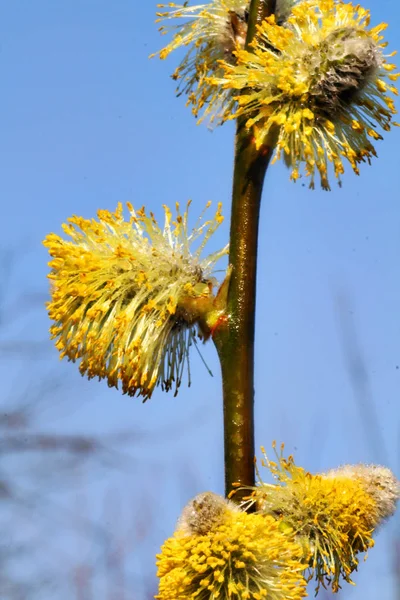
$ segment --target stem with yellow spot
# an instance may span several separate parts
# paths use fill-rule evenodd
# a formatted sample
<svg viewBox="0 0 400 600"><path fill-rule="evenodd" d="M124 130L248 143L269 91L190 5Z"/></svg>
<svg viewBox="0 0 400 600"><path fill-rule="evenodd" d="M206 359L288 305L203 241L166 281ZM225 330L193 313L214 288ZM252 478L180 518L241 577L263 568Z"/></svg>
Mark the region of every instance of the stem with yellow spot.
<svg viewBox="0 0 400 600"><path fill-rule="evenodd" d="M242 486L254 486L254 471L254 343L257 253L259 212L264 178L273 148L264 146L257 150L254 143L252 132L245 125L247 119L238 119L234 165L229 261L232 267L232 273L229 286L227 304L228 323L215 331L214 339L221 362L223 389L224 416L225 480L226 495L231 492L234 484L238 483ZM256 32L256 26L261 20L275 12L276 0L251 0L249 11L248 28L246 47L248 47Z"/></svg>

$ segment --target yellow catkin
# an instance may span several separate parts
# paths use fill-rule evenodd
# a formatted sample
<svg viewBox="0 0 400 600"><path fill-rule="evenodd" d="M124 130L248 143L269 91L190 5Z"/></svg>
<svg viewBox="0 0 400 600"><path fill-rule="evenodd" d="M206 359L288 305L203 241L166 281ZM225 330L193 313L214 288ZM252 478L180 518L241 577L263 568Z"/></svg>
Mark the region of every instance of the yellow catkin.
<svg viewBox="0 0 400 600"><path fill-rule="evenodd" d="M391 94L397 95L395 66L387 62L384 52L386 45L381 34L386 25L369 28L370 13L359 5L332 0L303 0L294 6L284 26L280 25L273 15L260 24L250 52L239 47L236 51L236 62L220 61L224 74L211 76L208 81L230 96L230 105L224 108L224 120L247 117L247 126L253 129L255 146L276 145L274 161L282 157L291 171L291 179L296 180L304 174L310 178L310 187L314 187L315 174L318 172L323 189L330 189L328 174L332 170L340 183L346 162L359 175L359 163L368 162L376 153L373 142L382 138L381 132L389 130L396 112Z"/></svg>
<svg viewBox="0 0 400 600"><path fill-rule="evenodd" d="M357 464L355 465L345 465L327 472L323 475L337 480L341 478L348 479L353 479L359 482L364 488L367 493L375 500L377 507L377 513L372 515L377 520L372 522L374 529L395 513L398 501L400 498L400 483L389 468L378 465Z"/></svg>
<svg viewBox="0 0 400 600"><path fill-rule="evenodd" d="M44 242L52 258L50 263L51 299L47 306L50 319L54 322L50 330L61 357L67 356L72 361L80 361L79 370L90 378L107 379L109 385L117 387L121 384L123 392L132 395L138 394L147 400L158 383L167 391L173 388L176 392L181 382L190 347L204 332L199 326L201 315L214 308L215 297L213 290L217 282L212 276L216 261L228 252L226 248L205 258L201 257L204 246L223 220L220 204L212 220L203 221L204 212L192 232L188 228L188 207L182 215L177 203L175 221L169 208L165 207L165 229L160 229L153 215L148 216L143 208L136 212L128 202L129 218L125 220L121 203L115 212L99 210L97 219L90 220L73 215L63 227L68 241L55 234L48 235ZM197 250L191 252L191 246L195 241Z"/></svg>
<svg viewBox="0 0 400 600"><path fill-rule="evenodd" d="M165 542L157 559L159 586L158 600L263 600L299 600L306 596L306 582L302 574L304 569L302 562L303 550L291 537L286 535L280 530L279 523L273 518L231 510L227 504L226 511L219 513L219 520L213 523L208 532L201 535L178 529L174 536Z"/></svg>
<svg viewBox="0 0 400 600"><path fill-rule="evenodd" d="M212 122L217 118L215 106L221 109L230 94L222 92L208 81L208 77L220 71L218 61L224 59L228 61L234 60L233 53L237 45L244 46L247 29L247 11L250 0L211 0L211 3L194 5L170 3L157 5L163 10L157 13L157 22L163 22L159 29L162 36L174 31L172 39L162 50L152 56L158 55L161 59L167 58L172 51L181 48L188 50L172 76L178 82L177 95L187 95L187 103L196 119L199 115L199 124L206 116Z"/></svg>
<svg viewBox="0 0 400 600"><path fill-rule="evenodd" d="M375 528L382 519L382 512L378 505L376 494L372 494L359 478L344 472L314 475L295 465L292 455L285 459L281 452L276 461L269 461L264 453L263 466L267 467L278 482L273 485L264 483L258 470L259 482L245 501L245 505L256 505L260 515L273 516L280 522L282 530L291 532L307 551L311 551L311 559L309 563L309 578L316 577L317 586L331 584L333 592L339 591L341 578L351 583L350 575L358 566L358 553L366 551L374 545L372 535Z"/></svg>

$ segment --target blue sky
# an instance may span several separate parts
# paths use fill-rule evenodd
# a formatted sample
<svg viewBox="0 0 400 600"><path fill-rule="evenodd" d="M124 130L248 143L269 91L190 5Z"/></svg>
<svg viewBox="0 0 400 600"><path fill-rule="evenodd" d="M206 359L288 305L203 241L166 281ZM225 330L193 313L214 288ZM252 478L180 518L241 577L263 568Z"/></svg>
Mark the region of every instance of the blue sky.
<svg viewBox="0 0 400 600"><path fill-rule="evenodd" d="M234 127L231 123L212 132L196 124L182 98L175 98L171 77L177 58L148 60L148 55L163 46L154 21L155 3L120 0L0 1L0 184L2 219L0 249L16 251L19 258L11 279L7 281L7 307L14 317L3 324L2 339L45 341L49 324L44 306L28 312L29 299L46 294L47 255L40 243L48 232L60 232L61 223L73 213L92 218L98 208L114 209L118 201L144 205L162 220L162 205L193 199L191 213L194 219L209 199L223 202L226 221L212 241L218 248L228 241ZM400 130L393 130L377 146L379 158L361 168L360 178L346 171L342 190L334 185L330 194L291 183L286 168L278 163L267 174L261 213L256 335L256 446L282 440L298 462L311 471L325 470L344 463L385 462L400 476L399 453L400 326L399 305L400 208L397 200ZM16 358L3 363L3 401L18 390L21 368L27 390L49 376L63 382L55 403L39 413L38 428L60 432L89 431L103 436L124 429L137 437L125 450L132 459L132 471L98 475L86 486L92 517L102 518L98 499L109 487L117 489L122 502L137 517L149 498L156 509L151 534L129 555L132 573L154 572L153 556L170 532L185 501L204 489L223 492L221 385L216 353L210 344L203 353L215 376L210 379L200 360L193 355L193 387L182 387L177 399L158 390L146 405L107 388L106 383L82 380L75 365L60 362L50 340L39 365ZM389 548L396 533L396 520L386 525L369 557L356 576L357 588L347 587L340 597L356 599L393 598ZM342 326L354 330L368 377L368 389L357 402L344 357ZM372 22L388 21L389 49L395 49L400 25L400 10L395 0L364 2L372 12ZM69 540L59 540L58 550L76 557ZM60 500L67 506L77 504L73 493Z"/></svg>

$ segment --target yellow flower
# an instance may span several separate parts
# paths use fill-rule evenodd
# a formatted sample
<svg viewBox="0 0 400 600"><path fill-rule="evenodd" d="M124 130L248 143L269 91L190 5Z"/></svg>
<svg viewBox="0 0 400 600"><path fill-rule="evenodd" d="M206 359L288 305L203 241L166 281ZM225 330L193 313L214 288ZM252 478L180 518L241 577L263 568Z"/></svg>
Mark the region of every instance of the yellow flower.
<svg viewBox="0 0 400 600"><path fill-rule="evenodd" d="M274 518L242 512L223 499L210 492L191 502L187 512L195 512L195 519L188 518L192 526L182 528L182 520L174 536L166 541L157 557L158 575L160 579L158 600L257 600L299 600L306 596L306 583L302 574L304 566L301 561L303 554L302 548L288 536L280 531L279 524ZM200 514L202 510L213 517L208 519ZM186 523L188 514L182 519Z"/></svg>
<svg viewBox="0 0 400 600"><path fill-rule="evenodd" d="M98 220L88 220L74 215L62 227L70 242L54 234L48 235L44 243L53 259L50 263L51 300L48 304L49 317L55 322L50 331L62 358L66 356L73 361L80 359L80 372L90 377L106 378L109 385L117 387L120 380L124 394L143 396L146 401L158 384L167 391L173 388L177 392L191 345L197 343L196 337L206 338L210 333L209 317L219 318L220 314L221 295L214 296L213 289L217 283L212 274L217 260L228 252L226 248L201 259L201 254L207 242L223 220L220 204L212 220L202 222L204 212L192 232L188 232L188 207L182 215L176 204L177 216L174 222L170 210L165 206L165 225L162 231L151 212L148 217L143 209L136 212L129 202L130 219L125 221L121 203L114 213L104 210L98 211ZM197 249L191 253L191 245L197 241Z"/></svg>
<svg viewBox="0 0 400 600"><path fill-rule="evenodd" d="M181 48L188 48L187 52L173 75L173 79L178 81L177 93L188 95L187 105L192 107L192 113L196 117L203 111L200 123L207 115L212 114L210 121L214 121L219 111L227 100L230 94L222 92L208 82L207 78L218 70L218 60L224 59L230 62L234 59L233 52L237 45L244 46L247 30L247 11L250 0L213 0L208 4L189 6L187 1L183 4L170 3L157 5L166 11L157 13L158 18L156 22L165 21L170 19L181 21L176 25L170 27L163 25L159 28L163 36L173 29L174 33L172 40L167 46L157 53L163 60L174 50Z"/></svg>
<svg viewBox="0 0 400 600"><path fill-rule="evenodd" d="M376 487L376 476L373 484L367 485L350 470L314 475L295 465L292 455L285 459L282 455L283 445L279 456L277 453L277 462L269 461L264 453L263 466L267 466L278 483L274 485L264 483L258 471L259 482L245 502L245 506L255 504L261 514L273 516L280 521L282 530L292 532L303 546L311 551L311 559L309 563L310 579L315 575L319 590L320 585L332 584L332 591L337 592L340 587L340 578L352 583L350 575L358 566L357 554L366 551L374 545L372 533L383 517L383 511L379 504L376 493L371 493L371 486Z"/></svg>
<svg viewBox="0 0 400 600"><path fill-rule="evenodd" d="M255 145L276 145L275 161L283 156L294 180L299 179L301 165L305 166L305 175L310 177L310 188L314 187L315 171L319 173L322 187L329 190L328 171L331 167L339 181L344 171L344 160L348 161L355 173L359 173L358 164L369 161L376 153L372 141L382 139L377 127L386 131L390 129L392 115L396 113L390 93L397 94L397 89L393 84L399 76L394 65L388 63L383 51L386 46L381 35L387 24L369 28L370 13L363 8L336 0L305 0L296 4L283 27L278 24L274 16L267 18L258 28L258 34L252 44L252 52L239 48L236 52L237 62L220 61L225 75L216 74L208 79L210 84L223 87L231 97L230 106L225 108L225 120L244 116L248 127L254 127Z"/></svg>

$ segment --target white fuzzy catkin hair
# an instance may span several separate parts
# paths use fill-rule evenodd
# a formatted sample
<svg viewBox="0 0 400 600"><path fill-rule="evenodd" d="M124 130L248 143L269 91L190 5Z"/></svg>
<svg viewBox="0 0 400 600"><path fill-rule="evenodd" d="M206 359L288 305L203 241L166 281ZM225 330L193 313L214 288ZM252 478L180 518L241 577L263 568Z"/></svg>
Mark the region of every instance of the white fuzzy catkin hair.
<svg viewBox="0 0 400 600"><path fill-rule="evenodd" d="M204 492L193 498L184 508L177 524L177 530L188 535L196 534L199 535L206 535L211 529L215 525L221 522L227 511L239 511L240 509L232 502L212 492Z"/></svg>
<svg viewBox="0 0 400 600"><path fill-rule="evenodd" d="M318 52L310 53L309 60L316 70L326 71L325 76L317 82L311 89L314 101L321 111L332 118L338 110L353 101L356 96L366 85L381 63L381 59L378 48L372 39L366 35L362 36L359 32L350 27L342 27L331 33L320 46Z"/></svg>

